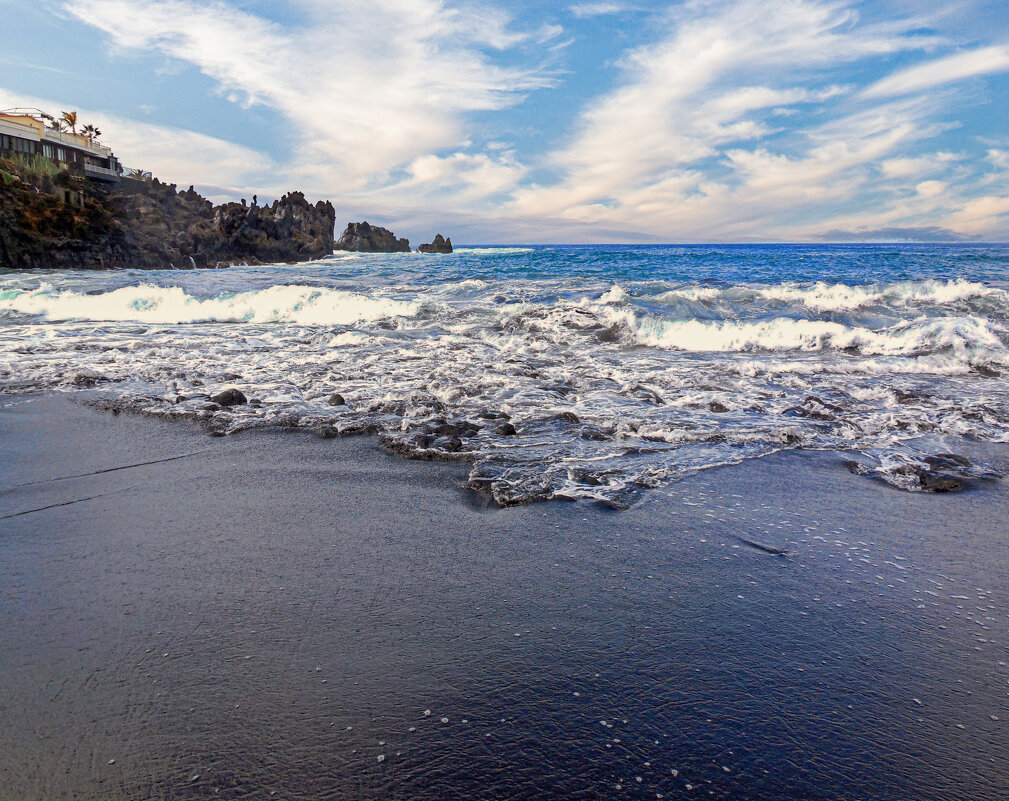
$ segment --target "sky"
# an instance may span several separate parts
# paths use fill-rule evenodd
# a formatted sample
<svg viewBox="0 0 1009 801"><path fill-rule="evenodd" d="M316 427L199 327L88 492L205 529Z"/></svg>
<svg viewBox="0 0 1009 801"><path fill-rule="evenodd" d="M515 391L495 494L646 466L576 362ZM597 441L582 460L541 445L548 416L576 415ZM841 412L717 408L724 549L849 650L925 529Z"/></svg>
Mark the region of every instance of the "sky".
<svg viewBox="0 0 1009 801"><path fill-rule="evenodd" d="M82 123L94 122L122 162L218 200L258 197L262 203L293 189L335 203L338 222L368 219L418 243L441 231L458 243L739 242L1009 240L1009 11L1004 0L690 0L683 2L616 0L219 0L0 0L0 109L25 105L50 111L78 110Z"/></svg>

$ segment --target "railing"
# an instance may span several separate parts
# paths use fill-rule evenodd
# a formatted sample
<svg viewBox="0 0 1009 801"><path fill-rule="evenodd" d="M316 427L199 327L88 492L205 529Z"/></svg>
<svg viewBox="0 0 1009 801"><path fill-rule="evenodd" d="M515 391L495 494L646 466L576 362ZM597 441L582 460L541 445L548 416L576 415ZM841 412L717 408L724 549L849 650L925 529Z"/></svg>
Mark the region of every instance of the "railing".
<svg viewBox="0 0 1009 801"><path fill-rule="evenodd" d="M85 164L84 169L85 175L105 180L110 180L117 181L121 178L117 170L112 169L89 164Z"/></svg>
<svg viewBox="0 0 1009 801"><path fill-rule="evenodd" d="M40 138L37 130L32 126L12 120L0 118L0 128L6 129L5 133L38 142Z"/></svg>
<svg viewBox="0 0 1009 801"><path fill-rule="evenodd" d="M111 149L96 143L88 143L85 137L63 132L50 128L46 128L44 135L45 140L52 141L58 141L76 148L88 150L102 154L105 158L111 153Z"/></svg>

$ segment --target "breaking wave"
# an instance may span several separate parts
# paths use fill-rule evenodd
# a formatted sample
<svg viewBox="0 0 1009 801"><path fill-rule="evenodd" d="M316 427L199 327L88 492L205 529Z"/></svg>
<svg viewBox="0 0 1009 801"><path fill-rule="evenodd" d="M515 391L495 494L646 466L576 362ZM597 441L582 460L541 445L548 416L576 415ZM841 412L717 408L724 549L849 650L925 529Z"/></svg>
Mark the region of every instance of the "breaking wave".
<svg viewBox="0 0 1009 801"><path fill-rule="evenodd" d="M820 312L850 311L879 305L906 308L945 305L963 301L986 299L998 304L1003 310L1009 310L1009 291L959 279L946 281L936 280L895 282L891 284L858 286L820 282L807 286L788 282L768 287L732 287L723 289L704 287L690 287L671 290L659 296L659 300L724 301L730 303L779 301L796 304Z"/></svg>
<svg viewBox="0 0 1009 801"><path fill-rule="evenodd" d="M645 344L696 352L736 352L798 350L802 351L835 350L854 350L867 355L916 355L950 351L965 364L1006 362L1006 329L987 320L970 317L946 317L939 319L922 318L900 323L877 330L830 321L780 318L758 322L704 321L672 321L645 319L638 326L639 339Z"/></svg>
<svg viewBox="0 0 1009 801"><path fill-rule="evenodd" d="M1009 442L1009 294L996 282L933 277L873 283L779 280L689 281L682 276L654 275L663 264L648 252L628 251L627 261L611 265L612 251L488 248L510 258L489 261L481 249L457 249L457 259L326 259L298 274L290 266L155 274L29 274L0 276L0 392L55 390L96 392L102 403L151 414L192 419L221 434L262 426L306 427L327 436L365 430L376 432L386 448L417 458L462 459L470 464L469 484L505 504L555 497L588 498L622 506L641 490L698 470L794 447L861 451L882 464L916 465L951 438ZM210 398L223 387L238 387L251 402L224 409ZM918 476L917 468L901 468L900 476Z"/></svg>
<svg viewBox="0 0 1009 801"><path fill-rule="evenodd" d="M290 323L305 325L343 325L397 315L414 315L419 304L384 298L376 298L339 290L292 285L280 285L257 291L241 292L203 299L189 295L179 287L162 287L145 284L120 288L109 292L88 294L57 290L50 284L43 284L34 291L0 293L0 311L39 316L49 321L134 322L157 324L174 324L207 322Z"/></svg>

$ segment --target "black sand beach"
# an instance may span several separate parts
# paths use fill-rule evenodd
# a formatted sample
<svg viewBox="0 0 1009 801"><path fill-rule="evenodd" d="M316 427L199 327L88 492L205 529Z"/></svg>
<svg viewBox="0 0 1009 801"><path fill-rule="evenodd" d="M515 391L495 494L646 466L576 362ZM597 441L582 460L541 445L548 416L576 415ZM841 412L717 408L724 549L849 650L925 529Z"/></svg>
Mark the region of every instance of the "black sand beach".
<svg viewBox="0 0 1009 801"><path fill-rule="evenodd" d="M839 454L791 453L700 473L617 513L584 503L552 503L498 510L461 489L462 465L412 462L381 452L371 437L325 440L305 433L252 433L213 439L192 425L98 413L62 399L6 397L0 405L0 799L517 799L626 798L999 800L1009 796L1009 489L1003 480L953 495L908 494L848 473ZM988 459L1006 466L1009 452L990 447Z"/></svg>

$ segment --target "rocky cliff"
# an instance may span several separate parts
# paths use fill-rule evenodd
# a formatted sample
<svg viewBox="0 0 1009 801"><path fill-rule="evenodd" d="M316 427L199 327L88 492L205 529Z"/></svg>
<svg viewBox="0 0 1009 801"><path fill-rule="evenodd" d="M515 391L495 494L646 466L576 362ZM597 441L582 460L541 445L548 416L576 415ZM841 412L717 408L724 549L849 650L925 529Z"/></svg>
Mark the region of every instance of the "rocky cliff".
<svg viewBox="0 0 1009 801"><path fill-rule="evenodd" d="M393 233L387 229L377 226L372 226L367 221L358 223L349 223L340 238L336 243L335 249L348 251L385 253L402 252L411 252L409 241L405 238L397 239Z"/></svg>
<svg viewBox="0 0 1009 801"><path fill-rule="evenodd" d="M224 266L240 263L297 262L332 254L335 210L329 201L310 204L301 192L291 192L267 207L234 202L215 206L191 188L180 193L174 185L153 181L125 179L112 191L67 174L55 176L51 187L42 186L0 163L0 269L49 268L175 268Z"/></svg>

